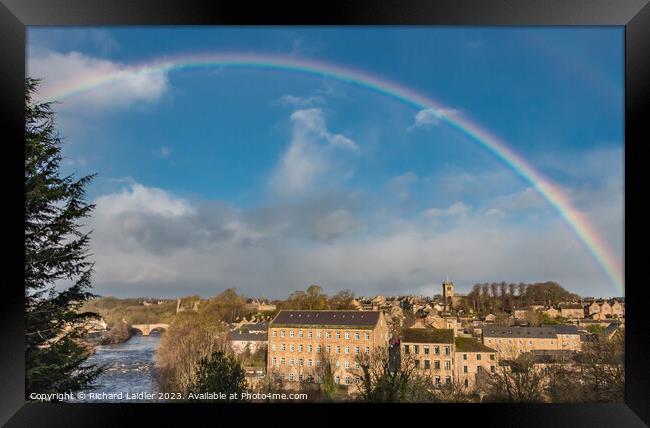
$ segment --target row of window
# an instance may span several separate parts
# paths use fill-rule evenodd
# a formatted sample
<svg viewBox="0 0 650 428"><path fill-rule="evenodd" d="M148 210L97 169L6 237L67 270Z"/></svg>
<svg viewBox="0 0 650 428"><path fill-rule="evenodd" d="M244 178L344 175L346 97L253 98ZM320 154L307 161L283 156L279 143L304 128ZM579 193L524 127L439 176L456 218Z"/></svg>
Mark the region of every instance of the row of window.
<svg viewBox="0 0 650 428"><path fill-rule="evenodd" d="M463 366L463 371L464 373L468 373L468 366ZM493 373L495 372L495 366L491 365L493 366L490 366L490 372ZM483 370L483 366L477 366L477 371L480 372Z"/></svg>
<svg viewBox="0 0 650 428"><path fill-rule="evenodd" d="M361 332L354 332L353 335L354 339L359 340L361 339ZM325 339L332 339L332 332L328 331L325 331ZM348 340L352 337L351 332L344 332L344 338ZM286 330L279 330L279 337L286 337ZM341 332L336 330L334 334L336 339L341 339ZM297 338L303 338L303 330L297 330ZM316 338L322 338L322 331L317 329L316 334ZM370 340L370 333L365 331L364 336L365 340ZM307 338L313 338L313 333L310 329L307 332ZM272 337L278 337L278 330L272 330ZM294 339L294 330L289 330L289 337Z"/></svg>
<svg viewBox="0 0 650 428"><path fill-rule="evenodd" d="M502 343L502 340L502 339L495 339L495 343ZM522 339L519 339L519 343L523 345L526 342ZM553 340L549 340L550 344L553 345L555 341ZM513 343L513 339L508 339L508 343ZM532 345L534 341L530 340L529 340L529 345ZM488 339L487 341L488 343L492 343L492 339ZM542 344L544 343L544 339L540 339ZM505 339L503 339L503 340L505 343Z"/></svg>
<svg viewBox="0 0 650 428"><path fill-rule="evenodd" d="M299 344L297 347L297 352L304 352L305 350L310 353L314 351L314 347L310 344L305 346L306 345ZM296 352L296 345L290 343L288 348L290 352ZM344 354L351 354L351 346L344 346ZM354 354L359 356L361 352L361 348L357 346L358 347L354 347ZM279 347L280 351L286 351L287 347L285 343L281 343ZM325 345L326 353L332 353L332 345ZM276 351L278 347L276 343L271 343L271 351ZM340 355L342 347L340 345L335 347L335 352ZM321 353L323 349L321 344L316 346L316 352ZM369 354L370 350L370 347L365 347L364 350L365 354Z"/></svg>
<svg viewBox="0 0 650 428"><path fill-rule="evenodd" d="M425 369L430 369L431 367L431 361L429 360L423 360L422 364L420 360L414 360L414 362L415 368L419 368L423 367ZM451 361L449 360L445 360L444 363L444 369L447 370L451 370ZM440 370L441 367L440 360L435 360L434 363L434 370Z"/></svg>
<svg viewBox="0 0 650 428"><path fill-rule="evenodd" d="M481 359L482 361L482 354L478 353L480 354L476 354L476 360L480 361ZM495 355L493 354L489 354L490 361L495 359ZM468 354L463 354L463 359L466 360L468 359Z"/></svg>
<svg viewBox="0 0 650 428"><path fill-rule="evenodd" d="M283 372L276 377L283 381L287 379L292 382L296 381L301 382L305 381L310 382L320 383L320 376L309 376L305 378L300 374L289 373L288 378ZM345 376L344 381L345 385L350 385L354 383L359 383L360 379L349 376ZM336 384L341 384L341 377L336 375L334 379Z"/></svg>
<svg viewBox="0 0 650 428"><path fill-rule="evenodd" d="M411 350L411 346L413 349L413 353L417 355L420 354L420 345L404 345L404 353L409 354ZM426 355L430 354L430 345L423 345L423 354ZM440 355L440 348L442 347L435 345L437 346L433 346L433 355ZM444 346L443 349L444 355L450 355L450 346Z"/></svg>
<svg viewBox="0 0 650 428"><path fill-rule="evenodd" d="M297 363L298 366L302 367L305 362L302 358L295 360L293 358L287 359L283 357L278 358L276 357L272 357L271 362L272 366L277 366L279 361L279 366L284 366L288 362L288 366L293 366ZM361 364L357 361L351 362L349 360L345 360L343 364L345 368L351 368L352 365L354 368L359 369ZM314 367L314 359L306 359L306 366L309 367ZM315 367L321 367L321 360L315 360ZM338 368L340 367L340 361L336 359L335 363L335 367Z"/></svg>

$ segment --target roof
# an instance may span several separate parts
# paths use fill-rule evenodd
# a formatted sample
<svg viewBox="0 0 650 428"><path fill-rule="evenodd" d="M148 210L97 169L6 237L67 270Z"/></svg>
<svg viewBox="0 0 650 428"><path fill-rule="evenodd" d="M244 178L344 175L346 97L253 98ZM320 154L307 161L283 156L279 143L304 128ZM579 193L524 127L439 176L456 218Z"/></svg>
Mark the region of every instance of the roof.
<svg viewBox="0 0 650 428"><path fill-rule="evenodd" d="M231 341L268 341L268 333L250 333L232 332L228 332L227 339Z"/></svg>
<svg viewBox="0 0 650 428"><path fill-rule="evenodd" d="M561 304L559 305L560 309L584 309L583 306L583 305L577 303L574 303L570 304Z"/></svg>
<svg viewBox="0 0 650 428"><path fill-rule="evenodd" d="M487 326L483 327L483 337L523 337L546 338L556 337L557 334L579 334L576 325L559 325L557 326L533 327L515 327Z"/></svg>
<svg viewBox="0 0 650 428"><path fill-rule="evenodd" d="M421 343L453 343L454 339L454 334L452 329L441 329L419 328L410 328L408 329L403 329L402 334L402 342Z"/></svg>
<svg viewBox="0 0 650 428"><path fill-rule="evenodd" d="M249 332L250 331L266 331L268 328L268 323L253 323L249 324L245 324L240 328L247 328Z"/></svg>
<svg viewBox="0 0 650 428"><path fill-rule="evenodd" d="M349 327L372 328L377 324L381 313L380 311L334 310L281 310L271 323L270 327L283 326L324 326Z"/></svg>
<svg viewBox="0 0 650 428"><path fill-rule="evenodd" d="M496 352L495 350L489 347L484 345L473 338L457 337L455 338L456 352Z"/></svg>

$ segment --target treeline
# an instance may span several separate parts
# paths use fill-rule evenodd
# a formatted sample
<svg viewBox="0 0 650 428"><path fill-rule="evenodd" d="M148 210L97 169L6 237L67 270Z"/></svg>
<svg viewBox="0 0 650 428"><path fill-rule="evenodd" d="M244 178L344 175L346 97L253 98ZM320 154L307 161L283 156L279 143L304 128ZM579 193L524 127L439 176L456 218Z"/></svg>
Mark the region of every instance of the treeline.
<svg viewBox="0 0 650 428"><path fill-rule="evenodd" d="M82 311L92 312L100 315L110 327L117 325L123 318L133 324L159 323L157 322L170 323L176 313L176 301L167 300L159 305L155 299L133 298L122 299L114 297L102 297L87 301L81 308ZM154 304L146 306L142 304L143 299ZM185 302L186 297L181 300Z"/></svg>
<svg viewBox="0 0 650 428"><path fill-rule="evenodd" d="M467 300L463 303L466 309L472 309L476 312L481 313L509 311L516 307L522 307L534 304L542 304L550 306L563 302L578 300L580 297L576 294L569 292L556 282L550 281L546 282L529 284L521 282L517 284L512 283L500 282L485 283L475 284L467 295Z"/></svg>
<svg viewBox="0 0 650 428"><path fill-rule="evenodd" d="M325 294L321 286L315 285L311 285L304 291L295 291L285 300L276 302L277 309L308 310L348 310L355 309L352 303L356 295L350 290L342 290L332 296Z"/></svg>

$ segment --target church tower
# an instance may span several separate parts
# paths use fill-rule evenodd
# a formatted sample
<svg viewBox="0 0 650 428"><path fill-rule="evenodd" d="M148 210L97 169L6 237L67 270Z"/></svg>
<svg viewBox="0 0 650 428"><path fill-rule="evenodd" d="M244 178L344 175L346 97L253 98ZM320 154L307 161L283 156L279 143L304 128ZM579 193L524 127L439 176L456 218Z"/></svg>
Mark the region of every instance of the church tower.
<svg viewBox="0 0 650 428"><path fill-rule="evenodd" d="M443 299L448 310L453 306L454 288L454 284L447 276L447 278L443 283Z"/></svg>

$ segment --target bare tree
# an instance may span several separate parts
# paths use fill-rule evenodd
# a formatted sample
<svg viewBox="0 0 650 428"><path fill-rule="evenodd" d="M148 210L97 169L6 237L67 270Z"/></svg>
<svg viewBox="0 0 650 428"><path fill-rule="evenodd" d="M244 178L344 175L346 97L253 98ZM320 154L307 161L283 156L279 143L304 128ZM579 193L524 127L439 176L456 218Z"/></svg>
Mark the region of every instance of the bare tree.
<svg viewBox="0 0 650 428"><path fill-rule="evenodd" d="M521 355L516 359L512 360L505 364L499 364L492 375L482 379L482 391L486 396L486 401L501 402L539 402L544 401L544 389L546 378L545 373L536 367L534 358L529 352Z"/></svg>

